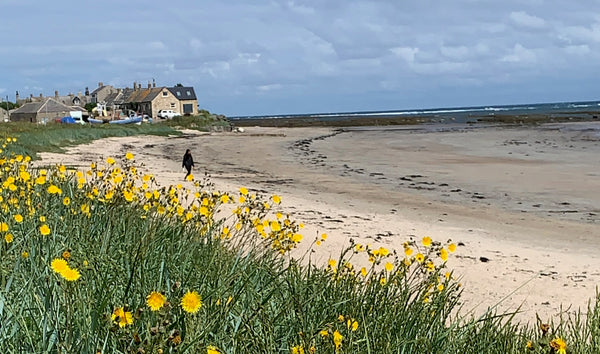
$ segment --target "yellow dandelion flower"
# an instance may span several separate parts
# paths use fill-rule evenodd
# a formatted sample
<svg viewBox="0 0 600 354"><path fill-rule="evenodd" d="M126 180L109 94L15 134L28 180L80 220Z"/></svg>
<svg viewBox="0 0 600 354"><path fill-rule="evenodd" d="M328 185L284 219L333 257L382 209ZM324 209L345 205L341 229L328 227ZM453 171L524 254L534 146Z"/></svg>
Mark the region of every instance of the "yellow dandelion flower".
<svg viewBox="0 0 600 354"><path fill-rule="evenodd" d="M272 231L273 231L277 232L281 230L281 225L276 221L272 221L270 225Z"/></svg>
<svg viewBox="0 0 600 354"><path fill-rule="evenodd" d="M428 262L426 266L427 266L427 270L430 271L430 272L435 270L435 266L433 262L429 261L431 262Z"/></svg>
<svg viewBox="0 0 600 354"><path fill-rule="evenodd" d="M51 267L53 271L60 274L64 272L65 270L69 268L66 260L61 258L54 258L51 263Z"/></svg>
<svg viewBox="0 0 600 354"><path fill-rule="evenodd" d="M441 248L440 251L440 257L444 262L447 261L448 257L448 252L443 248Z"/></svg>
<svg viewBox="0 0 600 354"><path fill-rule="evenodd" d="M321 235L321 239L324 240L328 239L327 238L327 234L325 233L324 233Z"/></svg>
<svg viewBox="0 0 600 354"><path fill-rule="evenodd" d="M566 344L564 340L559 337L555 337L550 343L550 347L554 349L558 354L566 354L567 345Z"/></svg>
<svg viewBox="0 0 600 354"><path fill-rule="evenodd" d="M9 227L7 223L3 222L1 222L0 225L0 230L1 232L5 232L9 230Z"/></svg>
<svg viewBox="0 0 600 354"><path fill-rule="evenodd" d="M393 270L394 266L392 263L388 262L385 265L385 267L386 271L391 272Z"/></svg>
<svg viewBox="0 0 600 354"><path fill-rule="evenodd" d="M119 307L114 310L111 317L115 324L118 324L121 328L127 326L125 325L130 325L134 322L133 321L132 313L128 311L125 311L123 307Z"/></svg>
<svg viewBox="0 0 600 354"><path fill-rule="evenodd" d="M6 243L10 243L13 242L13 235L11 233L7 233L7 235L6 233L4 237L6 242Z"/></svg>
<svg viewBox="0 0 600 354"><path fill-rule="evenodd" d="M134 156L132 153L128 152L127 152L125 156L127 160L133 160Z"/></svg>
<svg viewBox="0 0 600 354"><path fill-rule="evenodd" d="M51 232L50 228L45 224L43 224L39 229L40 233L45 236L49 235Z"/></svg>
<svg viewBox="0 0 600 354"><path fill-rule="evenodd" d="M273 195L272 197L272 201L277 204L280 204L281 202L281 198L277 195Z"/></svg>
<svg viewBox="0 0 600 354"><path fill-rule="evenodd" d="M340 332L336 330L333 334L333 341L337 350L338 350L342 343L343 337Z"/></svg>
<svg viewBox="0 0 600 354"><path fill-rule="evenodd" d="M416 261L420 263L422 263L424 260L424 255L420 253L418 253L415 257Z"/></svg>
<svg viewBox="0 0 600 354"><path fill-rule="evenodd" d="M411 256L413 252L413 250L409 247L405 247L404 252L407 257Z"/></svg>
<svg viewBox="0 0 600 354"><path fill-rule="evenodd" d="M452 243L448 245L448 249L450 253L454 253L456 249L456 245L453 243Z"/></svg>
<svg viewBox="0 0 600 354"><path fill-rule="evenodd" d="M357 330L359 325L357 321L353 321L350 329L353 331L356 331Z"/></svg>
<svg viewBox="0 0 600 354"><path fill-rule="evenodd" d="M70 252L69 250L65 250L62 254L62 258L66 260L68 260L71 256Z"/></svg>
<svg viewBox="0 0 600 354"><path fill-rule="evenodd" d="M51 185L47 188L47 192L51 194L62 194L62 192L60 188L55 185Z"/></svg>
<svg viewBox="0 0 600 354"><path fill-rule="evenodd" d="M220 199L223 204L225 204L229 202L229 196L225 194L221 196Z"/></svg>
<svg viewBox="0 0 600 354"><path fill-rule="evenodd" d="M300 234L297 234L297 233L292 236L292 241L295 243L299 243L303 238L304 237Z"/></svg>
<svg viewBox="0 0 600 354"><path fill-rule="evenodd" d="M384 277L380 278L380 281L379 281L382 286L387 284L387 279Z"/></svg>
<svg viewBox="0 0 600 354"><path fill-rule="evenodd" d="M46 221L46 217L42 215L42 216L39 217L39 221L43 223L44 222Z"/></svg>
<svg viewBox="0 0 600 354"><path fill-rule="evenodd" d="M207 354L220 354L220 351L216 348L218 347L212 346L208 346L207 349Z"/></svg>
<svg viewBox="0 0 600 354"><path fill-rule="evenodd" d="M69 197L65 197L63 200L63 205L67 206L70 205L71 199Z"/></svg>
<svg viewBox="0 0 600 354"><path fill-rule="evenodd" d="M300 345L299 345L291 348L291 354L305 354L304 348Z"/></svg>
<svg viewBox="0 0 600 354"><path fill-rule="evenodd" d="M106 161L109 165L113 165L115 162L115 161L112 157L108 157L106 160Z"/></svg>
<svg viewBox="0 0 600 354"><path fill-rule="evenodd" d="M334 268L335 268L337 263L336 260L332 259L329 259L328 262L329 267Z"/></svg>
<svg viewBox="0 0 600 354"><path fill-rule="evenodd" d="M367 276L367 271L365 267L362 267L360 271L362 276L365 277Z"/></svg>
<svg viewBox="0 0 600 354"><path fill-rule="evenodd" d="M423 246L428 247L430 247L432 243L432 239L429 237L427 236L423 238L422 241Z"/></svg>
<svg viewBox="0 0 600 354"><path fill-rule="evenodd" d="M150 307L151 311L157 311L164 306L166 299L166 297L162 294L158 292L154 291L147 296L146 304L147 302L148 307Z"/></svg>
<svg viewBox="0 0 600 354"><path fill-rule="evenodd" d="M68 281L75 281L79 279L80 278L80 274L78 270L69 267L63 271L63 272L59 274Z"/></svg>
<svg viewBox="0 0 600 354"><path fill-rule="evenodd" d="M21 255L23 259L24 258L25 259L29 257L29 253L27 251L23 251Z"/></svg>
<svg viewBox="0 0 600 354"><path fill-rule="evenodd" d="M239 190L240 193L245 196L246 194L247 196L248 192L247 188L243 187L242 186Z"/></svg>
<svg viewBox="0 0 600 354"><path fill-rule="evenodd" d="M444 290L444 285L442 284L438 284L437 288L440 292Z"/></svg>
<svg viewBox="0 0 600 354"><path fill-rule="evenodd" d="M328 330L322 329L324 330L322 330L318 333L323 337L327 337L329 334Z"/></svg>
<svg viewBox="0 0 600 354"><path fill-rule="evenodd" d="M340 314L339 316L338 314L338 321L343 322L345 321L345 317L344 316Z"/></svg>
<svg viewBox="0 0 600 354"><path fill-rule="evenodd" d="M182 297L181 302L181 306L183 310L189 313L196 313L201 308L202 304L200 295L195 291L189 291Z"/></svg>

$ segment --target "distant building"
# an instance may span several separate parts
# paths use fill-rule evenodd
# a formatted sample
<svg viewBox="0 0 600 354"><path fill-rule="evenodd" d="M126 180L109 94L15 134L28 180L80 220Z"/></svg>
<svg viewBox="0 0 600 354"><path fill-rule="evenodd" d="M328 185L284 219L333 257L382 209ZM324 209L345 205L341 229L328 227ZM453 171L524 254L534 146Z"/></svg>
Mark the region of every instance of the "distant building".
<svg viewBox="0 0 600 354"><path fill-rule="evenodd" d="M174 104L178 107L173 107L172 101L169 108L163 108L166 109L170 109L178 111L182 115L198 115L198 104L196 95L193 87L175 86L168 89L178 101Z"/></svg>
<svg viewBox="0 0 600 354"><path fill-rule="evenodd" d="M69 116L71 111L80 110L76 107L68 106L51 98L47 98L43 101L30 102L22 105L22 106L11 112L10 121L21 121L37 123L53 121L62 117Z"/></svg>
<svg viewBox="0 0 600 354"><path fill-rule="evenodd" d="M1 107L0 108L0 122L3 122L8 121L9 115L7 111Z"/></svg>

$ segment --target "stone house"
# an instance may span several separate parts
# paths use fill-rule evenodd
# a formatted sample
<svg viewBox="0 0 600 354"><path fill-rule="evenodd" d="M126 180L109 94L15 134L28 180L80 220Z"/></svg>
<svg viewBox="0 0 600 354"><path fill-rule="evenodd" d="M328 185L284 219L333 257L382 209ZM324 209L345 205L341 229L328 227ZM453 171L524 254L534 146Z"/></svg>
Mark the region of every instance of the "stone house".
<svg viewBox="0 0 600 354"><path fill-rule="evenodd" d="M166 109L171 109L183 115L198 115L198 104L196 95L193 87L176 86L167 89L173 94L177 100L174 107L171 102L169 108L163 108Z"/></svg>
<svg viewBox="0 0 600 354"><path fill-rule="evenodd" d="M66 105L51 98L47 98L43 101L37 102L31 102L23 104L22 106L11 112L11 116L10 117L11 121L21 121L37 123L46 122L50 122L63 117L69 116L71 111L77 110L76 108Z"/></svg>
<svg viewBox="0 0 600 354"><path fill-rule="evenodd" d="M98 103L107 102L107 98L112 95L115 95L117 92L119 90L110 85L104 85L103 82L98 82L98 86L95 90L91 92L90 96L91 96L90 102L93 103Z"/></svg>

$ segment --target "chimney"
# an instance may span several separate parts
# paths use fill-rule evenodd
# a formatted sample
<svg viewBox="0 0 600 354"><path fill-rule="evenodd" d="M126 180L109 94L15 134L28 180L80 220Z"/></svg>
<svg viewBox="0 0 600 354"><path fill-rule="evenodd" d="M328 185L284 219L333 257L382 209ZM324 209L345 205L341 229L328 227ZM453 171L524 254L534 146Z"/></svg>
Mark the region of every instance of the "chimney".
<svg viewBox="0 0 600 354"><path fill-rule="evenodd" d="M55 98L58 98L59 97L58 90L55 90Z"/></svg>
<svg viewBox="0 0 600 354"><path fill-rule="evenodd" d="M41 92L39 95L40 98L43 98L43 96Z"/></svg>
<svg viewBox="0 0 600 354"><path fill-rule="evenodd" d="M151 88L151 84L149 80L148 82L148 86L147 86L149 90Z"/></svg>
<svg viewBox="0 0 600 354"><path fill-rule="evenodd" d="M85 96L89 96L90 94L89 89L87 86L85 89Z"/></svg>
<svg viewBox="0 0 600 354"><path fill-rule="evenodd" d="M134 80L133 85L133 90L135 91L137 87L137 84Z"/></svg>
<svg viewBox="0 0 600 354"><path fill-rule="evenodd" d="M156 86L154 78L152 81L153 88L157 87Z"/></svg>
<svg viewBox="0 0 600 354"><path fill-rule="evenodd" d="M141 90L141 83L139 83L138 86L138 90Z"/></svg>
<svg viewBox="0 0 600 354"><path fill-rule="evenodd" d="M16 96L15 103L18 103L19 99L19 93L20 92L16 91L16 95L15 98Z"/></svg>
<svg viewBox="0 0 600 354"><path fill-rule="evenodd" d="M98 87L100 87L104 86L103 83L104 82L99 82L98 85Z"/></svg>
<svg viewBox="0 0 600 354"><path fill-rule="evenodd" d="M80 99L82 95L81 91L80 90L77 95Z"/></svg>

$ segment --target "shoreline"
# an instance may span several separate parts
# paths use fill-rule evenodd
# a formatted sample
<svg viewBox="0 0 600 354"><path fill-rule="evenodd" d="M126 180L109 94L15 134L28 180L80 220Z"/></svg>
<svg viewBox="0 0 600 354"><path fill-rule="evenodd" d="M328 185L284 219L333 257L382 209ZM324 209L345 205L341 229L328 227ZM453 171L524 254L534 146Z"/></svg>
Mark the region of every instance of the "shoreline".
<svg viewBox="0 0 600 354"><path fill-rule="evenodd" d="M191 148L197 165L195 176L207 172L216 189L235 192L241 186L265 194L279 194L282 198L281 209L306 225L303 244L308 245L319 233L328 233L328 239L311 257L320 264L335 256L352 238L358 242L400 250L407 239L419 240L426 235L439 242L451 239L460 246L447 263L464 285L461 314L479 314L503 299L498 311L523 310L516 317L518 321L534 323L536 311L543 320L557 315L561 304L584 310L588 300L595 296L595 288L600 280L600 259L593 250L600 245L597 219L584 221L578 213L566 213L566 218L558 218L556 213L543 213L535 204L558 206L568 196L569 208L583 206L587 212L600 211L599 182L591 176L589 168L600 165L600 142L584 138L589 132L576 130L577 125L567 124L569 130L532 128L490 129L447 131L402 131L377 128L352 128L341 134L332 128L276 128L252 127L241 133L202 133L187 130L183 138L143 137L110 138L71 148L64 154L41 153L42 163L62 163L73 166L86 165L95 160L124 155L128 150L164 185L182 183L181 156L186 148ZM576 182L564 184L563 175L569 176ZM514 183L515 176L522 176L523 185ZM524 212L513 207L524 204L529 208ZM457 188L472 193L448 192ZM485 198L472 198L474 191ZM527 142L514 144L503 144L509 141ZM409 188L411 183L424 188ZM532 194L530 189L540 188Z"/></svg>

